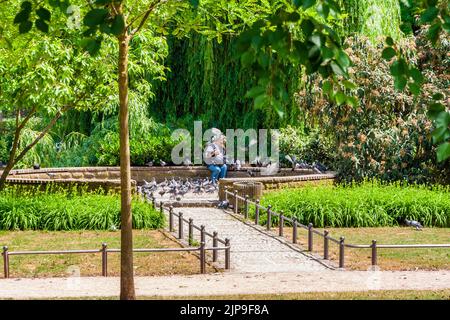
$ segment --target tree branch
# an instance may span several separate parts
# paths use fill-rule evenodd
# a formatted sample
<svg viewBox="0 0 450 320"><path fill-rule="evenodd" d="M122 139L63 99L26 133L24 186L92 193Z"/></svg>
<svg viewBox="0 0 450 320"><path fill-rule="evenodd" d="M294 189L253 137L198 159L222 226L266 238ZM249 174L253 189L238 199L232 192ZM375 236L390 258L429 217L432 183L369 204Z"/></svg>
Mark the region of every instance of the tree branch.
<svg viewBox="0 0 450 320"><path fill-rule="evenodd" d="M158 0L150 5L150 6L143 14L143 18L141 20L137 28L135 28L132 32L131 30L130 36L132 37L141 30L145 23L148 19L150 15L157 6L168 1L169 0ZM138 20L142 15L142 14L140 15L139 15L134 19L130 23L127 27L127 29L132 26L132 24Z"/></svg>
<svg viewBox="0 0 450 320"><path fill-rule="evenodd" d="M33 141L32 143L31 143L23 149L20 153L13 161L13 166L14 166L24 157L26 153L38 143L50 130L56 123L61 116L65 112L74 106L73 104L71 105L65 106L62 110L58 111L54 118L50 121L50 122Z"/></svg>

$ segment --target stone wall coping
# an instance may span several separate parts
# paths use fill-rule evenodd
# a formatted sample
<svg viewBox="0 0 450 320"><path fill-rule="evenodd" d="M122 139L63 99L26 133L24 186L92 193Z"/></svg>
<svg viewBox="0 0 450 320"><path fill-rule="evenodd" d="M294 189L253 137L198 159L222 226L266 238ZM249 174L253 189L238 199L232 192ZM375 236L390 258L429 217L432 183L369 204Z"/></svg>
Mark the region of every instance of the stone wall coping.
<svg viewBox="0 0 450 320"><path fill-rule="evenodd" d="M19 169L11 170L10 176L25 174L42 174L49 173L72 172L90 172L111 171L115 172L120 171L120 167L108 167L70 167L52 168L30 169ZM147 167L143 166L139 167L135 166L130 168L133 171L176 171L180 170L199 171L209 171L204 165L199 165L197 166L163 166L165 167L157 166ZM250 170L257 172L261 171L263 168L259 167L243 166L240 171L243 172ZM296 169L295 172L302 173L310 173L313 171L309 169ZM281 168L280 171L287 172L293 169L287 168ZM238 171L231 168L229 168L229 171Z"/></svg>
<svg viewBox="0 0 450 320"><path fill-rule="evenodd" d="M242 178L227 178L221 179L224 183L241 182L247 181L262 182L291 182L300 181L313 180L332 179L336 179L336 173L330 172L331 173L319 174L298 175L284 176L274 176L260 177L256 177L248 178L250 177Z"/></svg>

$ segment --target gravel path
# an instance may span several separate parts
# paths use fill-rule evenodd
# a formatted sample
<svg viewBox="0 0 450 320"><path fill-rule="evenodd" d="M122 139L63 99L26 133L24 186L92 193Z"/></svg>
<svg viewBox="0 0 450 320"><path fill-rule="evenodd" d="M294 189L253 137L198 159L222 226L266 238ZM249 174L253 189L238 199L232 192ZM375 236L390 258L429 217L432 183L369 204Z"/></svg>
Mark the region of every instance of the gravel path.
<svg viewBox="0 0 450 320"><path fill-rule="evenodd" d="M301 250L296 251L286 245L284 240L269 236L255 228L238 220L229 214L222 210L213 208L177 208L175 212L183 211L183 217L187 219L192 218L196 226L205 225L205 230L211 234L217 230L220 239L230 238L231 243L231 268L233 272L287 272L318 271L327 269L324 265L299 251ZM222 251L219 255L219 266L223 268L224 260L224 255ZM186 222L183 227L185 236L188 237L188 227ZM199 231L195 231L195 240L200 239ZM207 237L207 245L212 245L211 237ZM178 229L178 219L175 219L174 227Z"/></svg>
<svg viewBox="0 0 450 320"><path fill-rule="evenodd" d="M450 288L450 271L409 271L403 272L375 271L334 271L327 270L311 272L264 273L230 273L186 276L140 277L135 278L137 296L198 296L244 294L272 294L300 292L333 292L379 290L437 290ZM58 278L36 279L0 279L0 298L25 299L30 298L59 298L82 297L117 297L119 293L119 278L88 277L84 278Z"/></svg>

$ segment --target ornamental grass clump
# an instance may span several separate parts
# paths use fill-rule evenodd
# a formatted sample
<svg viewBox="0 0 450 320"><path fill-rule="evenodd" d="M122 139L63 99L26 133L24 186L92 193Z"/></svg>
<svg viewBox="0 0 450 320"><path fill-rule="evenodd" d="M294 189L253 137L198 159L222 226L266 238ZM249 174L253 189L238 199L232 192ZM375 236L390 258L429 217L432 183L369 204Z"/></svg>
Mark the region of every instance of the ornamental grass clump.
<svg viewBox="0 0 450 320"><path fill-rule="evenodd" d="M120 228L120 196L115 194L105 194L101 191L91 192L85 190L65 189L39 191L35 189L26 190L13 187L9 187L0 193L0 230L50 230L54 231L63 230L114 230ZM138 229L156 229L164 226L164 216L157 210L153 209L151 204L137 194L132 200L133 228Z"/></svg>
<svg viewBox="0 0 450 320"><path fill-rule="evenodd" d="M413 185L399 182L387 184L382 184L377 181L365 181L359 184L354 183L334 186L306 186L302 188L284 190L265 194L261 200L262 206L272 205L272 210L276 212L284 211L285 216L297 218L299 222L306 225L311 222L316 227L371 227L394 226L403 224L405 219L419 221L426 227L450 227L450 187L436 186ZM266 212L262 210L260 222L266 224ZM251 211L254 216L254 208Z"/></svg>

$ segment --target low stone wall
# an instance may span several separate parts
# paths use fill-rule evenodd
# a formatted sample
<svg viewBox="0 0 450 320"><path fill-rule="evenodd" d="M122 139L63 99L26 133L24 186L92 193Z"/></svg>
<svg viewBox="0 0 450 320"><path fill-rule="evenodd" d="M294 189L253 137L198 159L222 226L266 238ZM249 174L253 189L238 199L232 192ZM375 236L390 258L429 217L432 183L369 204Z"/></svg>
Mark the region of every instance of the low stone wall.
<svg viewBox="0 0 450 320"><path fill-rule="evenodd" d="M276 189L286 188L299 187L307 185L332 184L334 183L336 177L335 173L327 173L323 174L306 174L294 176L276 176L266 177L244 178L231 178L221 179L219 182L219 200L225 200L225 191L226 187L229 191L233 191L233 183L246 181L261 182L263 185L263 192L265 192Z"/></svg>
<svg viewBox="0 0 450 320"><path fill-rule="evenodd" d="M109 190L120 190L120 167L72 167L70 168L56 168L26 169L12 170L7 180L8 184L46 185L52 182L61 185L88 185L90 189L102 188ZM265 190L284 187L292 187L305 184L305 181L330 180L334 180L334 175L326 174L322 175L312 174L312 170L297 170L293 171L288 168L282 168L277 176L262 176L262 168L256 167L245 167L238 171L230 169L226 179L222 179L219 185L220 197L223 198L223 187L237 181L244 181L253 180L263 182ZM131 167L132 186L144 184L144 180L149 181L155 178L157 182L161 182L165 179L178 178L205 178L210 176L210 171L204 166L172 166L160 167L157 166L153 167ZM249 176L248 170L252 172L252 177Z"/></svg>

